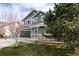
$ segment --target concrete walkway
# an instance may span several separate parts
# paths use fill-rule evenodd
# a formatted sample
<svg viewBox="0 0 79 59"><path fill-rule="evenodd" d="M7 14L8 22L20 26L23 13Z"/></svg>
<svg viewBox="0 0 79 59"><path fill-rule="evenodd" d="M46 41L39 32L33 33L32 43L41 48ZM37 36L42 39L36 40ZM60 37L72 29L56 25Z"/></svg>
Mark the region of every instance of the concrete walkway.
<svg viewBox="0 0 79 59"><path fill-rule="evenodd" d="M11 45L15 43L16 43L15 39L5 39L7 40L3 39L0 39L0 48L3 48ZM34 39L26 38L21 38L17 41L20 42L31 43L37 40Z"/></svg>

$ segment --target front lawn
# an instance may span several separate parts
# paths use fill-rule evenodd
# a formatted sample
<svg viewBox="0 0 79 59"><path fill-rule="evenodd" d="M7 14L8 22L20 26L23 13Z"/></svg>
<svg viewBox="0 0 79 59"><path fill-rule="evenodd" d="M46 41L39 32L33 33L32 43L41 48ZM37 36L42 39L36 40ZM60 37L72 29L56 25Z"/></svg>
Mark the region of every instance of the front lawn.
<svg viewBox="0 0 79 59"><path fill-rule="evenodd" d="M57 47L53 45L39 44L34 43L30 44L22 43L20 42L18 47L15 47L15 44L10 46L11 47L6 47L1 49L0 51L0 55L3 56L64 56L73 54L74 51L70 49L59 48L55 48Z"/></svg>

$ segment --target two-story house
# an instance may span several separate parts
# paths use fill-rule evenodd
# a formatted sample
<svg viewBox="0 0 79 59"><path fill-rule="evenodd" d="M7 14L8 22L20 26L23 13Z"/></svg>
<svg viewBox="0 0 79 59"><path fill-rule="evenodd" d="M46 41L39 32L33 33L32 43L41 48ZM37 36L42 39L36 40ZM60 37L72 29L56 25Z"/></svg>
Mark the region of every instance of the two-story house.
<svg viewBox="0 0 79 59"><path fill-rule="evenodd" d="M41 11L32 10L23 20L24 24L24 26L21 32L21 37L33 38L37 38L43 36L41 35L46 33L45 27L46 25L44 23L44 19L43 19L45 15L45 13Z"/></svg>

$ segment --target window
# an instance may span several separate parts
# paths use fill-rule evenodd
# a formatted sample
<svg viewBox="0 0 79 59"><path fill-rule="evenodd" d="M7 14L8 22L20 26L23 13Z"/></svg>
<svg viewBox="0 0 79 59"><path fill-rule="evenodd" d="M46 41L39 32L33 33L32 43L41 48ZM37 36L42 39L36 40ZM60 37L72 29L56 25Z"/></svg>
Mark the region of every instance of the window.
<svg viewBox="0 0 79 59"><path fill-rule="evenodd" d="M32 17L29 17L28 20L28 25L31 25L32 23Z"/></svg>
<svg viewBox="0 0 79 59"><path fill-rule="evenodd" d="M38 22L42 21L41 20L41 15L36 16L38 17Z"/></svg>
<svg viewBox="0 0 79 59"><path fill-rule="evenodd" d="M39 21L38 20L37 16L36 18L35 16L35 22Z"/></svg>
<svg viewBox="0 0 79 59"><path fill-rule="evenodd" d="M32 24L31 23L31 20L28 20L28 25Z"/></svg>
<svg viewBox="0 0 79 59"><path fill-rule="evenodd" d="M41 21L44 21L44 16L41 16Z"/></svg>

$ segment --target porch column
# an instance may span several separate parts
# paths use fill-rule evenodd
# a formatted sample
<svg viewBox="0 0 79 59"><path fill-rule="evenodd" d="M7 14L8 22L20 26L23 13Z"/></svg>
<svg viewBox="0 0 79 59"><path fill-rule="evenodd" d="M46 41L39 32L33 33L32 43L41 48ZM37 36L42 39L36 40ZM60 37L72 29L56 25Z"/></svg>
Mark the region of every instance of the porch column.
<svg viewBox="0 0 79 59"><path fill-rule="evenodd" d="M31 39L32 37L32 31L33 31L31 27L30 31L31 33L30 32L31 35Z"/></svg>
<svg viewBox="0 0 79 59"><path fill-rule="evenodd" d="M39 29L38 28L40 27L37 27L37 37L39 40L39 35L38 31Z"/></svg>

